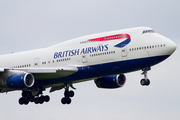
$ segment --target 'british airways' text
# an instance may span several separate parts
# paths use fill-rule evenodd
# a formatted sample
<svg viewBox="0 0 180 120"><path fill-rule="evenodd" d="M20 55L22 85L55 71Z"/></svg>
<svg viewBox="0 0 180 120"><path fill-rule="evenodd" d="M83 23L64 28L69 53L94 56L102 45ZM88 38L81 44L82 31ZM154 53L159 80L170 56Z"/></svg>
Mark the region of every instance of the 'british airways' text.
<svg viewBox="0 0 180 120"><path fill-rule="evenodd" d="M83 54L87 54L96 52L107 51L108 49L108 44L104 45L102 45L95 47L90 47L79 49L68 50L59 52L55 52L54 55L54 59L59 58L67 57L72 56L80 55Z"/></svg>

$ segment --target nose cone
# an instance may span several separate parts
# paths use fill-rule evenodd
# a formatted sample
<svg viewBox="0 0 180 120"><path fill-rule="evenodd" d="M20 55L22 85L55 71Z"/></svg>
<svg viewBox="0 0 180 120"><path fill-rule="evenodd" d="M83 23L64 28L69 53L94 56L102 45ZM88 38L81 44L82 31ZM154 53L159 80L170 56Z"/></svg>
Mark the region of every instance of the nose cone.
<svg viewBox="0 0 180 120"><path fill-rule="evenodd" d="M169 40L167 47L167 48L170 56L176 49L176 45L173 41Z"/></svg>

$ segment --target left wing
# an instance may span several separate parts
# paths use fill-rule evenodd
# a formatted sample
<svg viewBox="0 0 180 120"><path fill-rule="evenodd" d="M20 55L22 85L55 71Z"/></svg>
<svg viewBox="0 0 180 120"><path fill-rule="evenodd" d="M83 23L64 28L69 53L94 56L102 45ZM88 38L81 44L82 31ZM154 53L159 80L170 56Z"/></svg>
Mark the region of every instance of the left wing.
<svg viewBox="0 0 180 120"><path fill-rule="evenodd" d="M0 85L0 92L5 92L9 91L13 89L21 89L25 88L32 87L35 81L47 79L51 79L65 77L75 73L78 71L77 67L73 66L64 66L66 67L62 67L40 68L20 68L16 69L0 68L0 79L1 83L3 83L1 87ZM50 91L54 91L60 89L61 87L62 89L62 85L57 85Z"/></svg>

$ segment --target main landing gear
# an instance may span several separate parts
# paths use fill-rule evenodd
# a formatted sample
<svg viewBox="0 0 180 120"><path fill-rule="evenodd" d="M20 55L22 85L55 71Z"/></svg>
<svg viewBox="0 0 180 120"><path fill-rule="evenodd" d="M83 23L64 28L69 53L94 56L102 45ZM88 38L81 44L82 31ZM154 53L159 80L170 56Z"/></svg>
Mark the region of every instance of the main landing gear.
<svg viewBox="0 0 180 120"><path fill-rule="evenodd" d="M42 93L43 89L41 88L37 88L39 89L34 89L30 91L31 90L25 91L26 90L22 91L22 96L19 100L19 104L22 105L24 104L25 105L29 104L29 102L34 102L36 104L43 104L45 102L49 102L50 98L47 94L46 96L42 95Z"/></svg>
<svg viewBox="0 0 180 120"><path fill-rule="evenodd" d="M72 84L65 84L65 88L64 86L65 89L64 96L61 100L61 103L64 104L70 104L71 102L71 97L75 96L74 95L74 93L71 89L69 92L69 87L74 88L72 89L77 89L73 87Z"/></svg>
<svg viewBox="0 0 180 120"><path fill-rule="evenodd" d="M142 75L144 75L144 79L140 79L142 80L140 82L142 86L148 86L150 83L150 81L147 76L147 71L151 70L151 68L149 67L145 67L147 68L143 68L142 71L143 71Z"/></svg>
<svg viewBox="0 0 180 120"><path fill-rule="evenodd" d="M22 93L22 97L18 100L20 101L18 101L20 105L24 105L22 104L26 105L30 103L28 102L34 102L36 104L43 104L44 102L48 102L50 101L50 97L48 95L44 96L43 93L43 92L45 89L44 90L41 86L41 88L37 88L29 90L23 90ZM77 89L73 87L72 83L65 83L64 86L65 89L64 93L64 97L61 99L61 103L64 104L69 104L71 103L71 99L74 95L74 92L71 90L69 90L69 86L70 87L73 89Z"/></svg>

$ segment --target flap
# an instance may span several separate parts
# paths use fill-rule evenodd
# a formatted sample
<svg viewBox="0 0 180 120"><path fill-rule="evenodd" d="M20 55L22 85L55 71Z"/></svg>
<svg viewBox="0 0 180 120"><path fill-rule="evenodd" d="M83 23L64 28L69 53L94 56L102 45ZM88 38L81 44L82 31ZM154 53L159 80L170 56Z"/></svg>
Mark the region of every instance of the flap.
<svg viewBox="0 0 180 120"><path fill-rule="evenodd" d="M27 68L23 68L21 69L22 68L16 69L12 69L14 70L23 71L29 73L55 73L59 71L64 71L77 72L78 70L76 67L72 66L65 66L67 67L62 67L54 68L56 67L52 68L53 67L47 68L29 68L25 69Z"/></svg>
<svg viewBox="0 0 180 120"><path fill-rule="evenodd" d="M0 72L4 72L4 68L0 68Z"/></svg>

